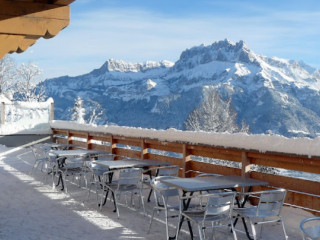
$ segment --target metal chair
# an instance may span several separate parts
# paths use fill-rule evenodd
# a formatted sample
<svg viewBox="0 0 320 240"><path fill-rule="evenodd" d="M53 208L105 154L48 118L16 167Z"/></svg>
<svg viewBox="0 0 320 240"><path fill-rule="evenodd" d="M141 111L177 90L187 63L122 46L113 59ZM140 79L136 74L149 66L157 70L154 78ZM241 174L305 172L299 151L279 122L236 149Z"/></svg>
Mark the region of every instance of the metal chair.
<svg viewBox="0 0 320 240"><path fill-rule="evenodd" d="M54 172L55 160L55 155L54 157L51 153L50 155L50 147L49 149L46 145L42 145L39 144L35 145L30 147L30 148L35 158L35 161L30 172L30 175L33 175L35 170L40 166L41 166L41 171L44 172L45 172L45 183L47 182L47 178L49 174Z"/></svg>
<svg viewBox="0 0 320 240"><path fill-rule="evenodd" d="M78 185L80 188L81 184L81 179L84 175L83 169L85 161L86 161L85 157L74 157L70 158L64 158L56 159L57 163L56 174L54 175L59 176L59 180L63 179L62 180L63 188L66 194L68 192L67 187L66 180L67 176L72 176L74 181L74 178L78 178Z"/></svg>
<svg viewBox="0 0 320 240"><path fill-rule="evenodd" d="M180 206L179 223L183 216L188 221L190 221L196 224L199 232L199 236L201 240L205 239L206 234L205 229L212 229L212 236L213 238L215 228L224 227L230 227L234 239L236 240L237 238L233 223L232 214L236 192L221 192L219 193L215 193L182 197L180 202ZM194 201L192 200L199 201L207 203L202 207L197 210L189 210L189 206L186 210L186 205L185 205L187 201ZM176 239L178 239L179 229L178 227L176 235Z"/></svg>
<svg viewBox="0 0 320 240"><path fill-rule="evenodd" d="M104 166L99 165L91 160L86 162L87 171L89 172L89 186L87 200L89 200L91 191L92 185L95 185L96 189L96 195L98 201L98 195L99 190L101 190L103 186L101 181L103 176L103 173L109 171L109 168ZM112 155L108 155L98 156L96 160L95 158L94 161L99 161L103 160L112 161L114 160L114 155L110 154Z"/></svg>
<svg viewBox="0 0 320 240"><path fill-rule="evenodd" d="M243 218L249 220L251 226L253 238L255 240L257 239L257 235L255 225L258 225L268 223L281 222L285 238L288 239L285 228L282 216L281 217L281 212L285 198L286 194L286 189L278 189L276 190L261 191L259 192L239 193L239 195L257 198L260 200L257 206L253 206L241 208L235 208L234 211L237 215L236 218ZM262 226L261 229L260 236L262 232Z"/></svg>
<svg viewBox="0 0 320 240"><path fill-rule="evenodd" d="M161 176L166 176L177 177L179 172L179 166L175 165L171 165L169 166L164 166L148 169L148 171L149 175L146 178L145 177L143 182L150 190L148 197L148 202L150 202L150 200L152 193L153 190L151 186L152 177L151 173L154 172L154 176L156 177Z"/></svg>
<svg viewBox="0 0 320 240"><path fill-rule="evenodd" d="M212 177L219 177L223 175L212 173L202 173L196 176L196 178ZM209 193L218 193L222 191L220 190L209 190L205 192ZM200 205L202 205L202 199L198 199L200 200ZM200 191L200 194L202 194L202 191Z"/></svg>
<svg viewBox="0 0 320 240"><path fill-rule="evenodd" d="M42 150L40 145L32 145L34 146L30 146L30 148L34 156L35 160L35 161L30 172L30 175L33 175L35 170L40 166L41 166L41 171L43 171L43 168L48 161L49 161L48 157L43 149Z"/></svg>
<svg viewBox="0 0 320 240"><path fill-rule="evenodd" d="M160 182L160 179L167 179L174 178L176 177L168 176L158 176L160 177L155 177L151 182L151 186L154 191L155 203L155 207L154 207L148 230L148 234L150 231L151 227L154 217L155 212L157 212L164 211L165 215L166 227L166 239L170 239L169 238L168 219L171 218L178 217L179 215L179 193L178 189Z"/></svg>
<svg viewBox="0 0 320 240"><path fill-rule="evenodd" d="M120 215L118 205L118 198L122 195L126 195L124 196L130 195L131 199L131 204L134 205L133 201L133 197L135 194L139 195L144 214L145 212L144 203L143 199L142 190L142 169L138 168L132 168L128 169L123 169L119 171L119 176L117 181L111 181L112 177L116 171L109 171L103 173L103 189L102 193L104 193L107 195L102 194L101 197L100 209L101 209L109 191L112 193L115 206L115 210L119 219Z"/></svg>
<svg viewBox="0 0 320 240"><path fill-rule="evenodd" d="M320 217L309 217L311 218L307 218L301 221L300 225L300 229L302 233L303 237L303 240L313 240L320 239Z"/></svg>

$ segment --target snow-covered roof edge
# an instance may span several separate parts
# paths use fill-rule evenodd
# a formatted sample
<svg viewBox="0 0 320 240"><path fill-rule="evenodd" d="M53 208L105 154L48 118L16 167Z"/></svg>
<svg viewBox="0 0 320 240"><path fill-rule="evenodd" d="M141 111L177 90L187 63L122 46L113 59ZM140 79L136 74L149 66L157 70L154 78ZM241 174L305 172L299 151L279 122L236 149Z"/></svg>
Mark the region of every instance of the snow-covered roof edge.
<svg viewBox="0 0 320 240"><path fill-rule="evenodd" d="M161 141L176 142L184 142L192 144L201 144L248 150L256 150L260 152L273 152L313 156L320 156L320 136L314 139L306 138L288 138L278 135L251 134L241 133L228 134L230 133L217 133L199 132L183 131L175 129L161 130L130 127L110 126L100 126L85 124L79 124L75 122L61 121L56 120L51 122L51 127L59 129L67 129L79 131L96 132L121 136L140 138L156 139Z"/></svg>

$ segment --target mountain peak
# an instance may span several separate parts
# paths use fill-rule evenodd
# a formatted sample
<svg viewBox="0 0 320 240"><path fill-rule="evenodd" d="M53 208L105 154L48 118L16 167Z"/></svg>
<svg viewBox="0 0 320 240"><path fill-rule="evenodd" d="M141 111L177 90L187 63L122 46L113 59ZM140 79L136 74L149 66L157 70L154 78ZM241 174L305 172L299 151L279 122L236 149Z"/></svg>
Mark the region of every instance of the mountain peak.
<svg viewBox="0 0 320 240"><path fill-rule="evenodd" d="M170 61L164 60L158 62L152 61L147 61L143 63L136 63L126 62L122 60L109 59L104 63L98 71L101 73L102 72L143 72L154 69L163 68L167 68L171 67L175 64L171 62Z"/></svg>
<svg viewBox="0 0 320 240"><path fill-rule="evenodd" d="M232 42L227 39L221 41L215 42L211 45L206 45L202 44L198 46L188 49L182 52L180 58L175 65L175 69L183 69L186 65L189 69L201 64L205 64L213 61L236 62L250 63L251 64L259 65L257 58L257 56L254 52L250 50L244 41L240 40L239 42L235 43Z"/></svg>

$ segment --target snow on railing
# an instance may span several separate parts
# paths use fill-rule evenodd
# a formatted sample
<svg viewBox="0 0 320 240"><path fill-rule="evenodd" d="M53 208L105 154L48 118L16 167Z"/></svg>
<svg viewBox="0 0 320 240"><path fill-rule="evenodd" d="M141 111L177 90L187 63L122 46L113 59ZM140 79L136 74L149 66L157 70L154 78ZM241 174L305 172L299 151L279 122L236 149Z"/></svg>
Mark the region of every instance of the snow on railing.
<svg viewBox="0 0 320 240"><path fill-rule="evenodd" d="M320 197L319 179L320 173L320 155L319 144L320 138L311 139L307 138L288 138L281 136L259 135L216 133L181 131L176 129L160 130L113 126L98 126L62 121L52 121L53 139L59 142L79 145L81 147L91 149L98 149L110 152L118 156L157 160L169 162L180 167L180 176L191 177L203 172L209 172L227 175L239 175L269 182L269 187L284 188L288 190L286 204L295 206L315 212L320 213L320 207L319 203ZM254 188L258 190L262 188Z"/></svg>
<svg viewBox="0 0 320 240"><path fill-rule="evenodd" d="M47 134L51 133L50 124L54 117L53 113L54 109L54 103L52 98L50 98L45 102L8 102L1 102L1 116L0 135L23 134Z"/></svg>

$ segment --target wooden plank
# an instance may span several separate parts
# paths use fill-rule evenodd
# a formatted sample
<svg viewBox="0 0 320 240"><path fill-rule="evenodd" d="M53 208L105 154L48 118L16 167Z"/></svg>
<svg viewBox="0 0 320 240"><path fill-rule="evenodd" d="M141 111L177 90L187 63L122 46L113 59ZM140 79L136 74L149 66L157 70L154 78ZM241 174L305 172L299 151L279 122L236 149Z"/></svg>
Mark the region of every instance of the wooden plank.
<svg viewBox="0 0 320 240"><path fill-rule="evenodd" d="M189 161L188 164L188 169L194 171L205 173L215 173L225 175L241 175L241 169L227 167L203 162L193 161Z"/></svg>
<svg viewBox="0 0 320 240"><path fill-rule="evenodd" d="M70 18L69 13L69 4L63 5L59 5L40 3L35 2L13 1L0 1L0 16L7 16L7 18L12 18L22 16L27 16L31 18L57 19L66 20Z"/></svg>
<svg viewBox="0 0 320 240"><path fill-rule="evenodd" d="M114 154L121 156L131 157L132 158L136 158L140 159L140 151L135 151L127 149L117 148L114 150Z"/></svg>
<svg viewBox="0 0 320 240"><path fill-rule="evenodd" d="M141 140L137 141L133 141L125 139L114 139L114 143L119 144L132 146L141 147Z"/></svg>
<svg viewBox="0 0 320 240"><path fill-rule="evenodd" d="M87 138L87 132L77 131L69 131L69 135L74 136L72 137Z"/></svg>
<svg viewBox="0 0 320 240"><path fill-rule="evenodd" d="M168 162L174 165L177 165L181 167L183 166L183 162L182 159L178 158L171 157L167 156L160 155L148 153L147 156L148 159L152 159L160 161Z"/></svg>
<svg viewBox="0 0 320 240"><path fill-rule="evenodd" d="M182 145L179 145L178 149L176 145L171 146L173 145L169 145L153 144L148 144L148 147L149 149L153 149L163 151L179 153L183 154L181 153L183 152Z"/></svg>
<svg viewBox="0 0 320 240"><path fill-rule="evenodd" d="M293 178L282 176L268 174L255 172L252 172L251 175L252 178L269 182L269 185L274 187L283 188L296 191L303 192L311 194L320 195L320 183L318 182L310 181L301 179Z"/></svg>
<svg viewBox="0 0 320 240"><path fill-rule="evenodd" d="M102 141L111 143L112 139L110 135L105 135L99 134L89 133L89 136L91 136L93 140Z"/></svg>
<svg viewBox="0 0 320 240"><path fill-rule="evenodd" d="M67 136L68 135L68 131L66 130L57 129L53 129L53 134L57 134Z"/></svg>
<svg viewBox="0 0 320 240"><path fill-rule="evenodd" d="M192 150L191 148L190 153L191 155L205 157L216 159L228 160L230 161L241 162L242 160L241 155L231 155L222 154L218 152L213 152L197 150Z"/></svg>
<svg viewBox="0 0 320 240"><path fill-rule="evenodd" d="M92 149L97 150L105 151L107 152L111 152L111 146L104 145L100 145L92 143L91 145Z"/></svg>
<svg viewBox="0 0 320 240"><path fill-rule="evenodd" d="M292 170L306 172L320 174L320 167L316 166L311 163L314 161L308 161L308 165L307 163L304 164L300 163L275 160L265 159L256 159L254 158L251 160L252 164L256 164L258 165L271 167L287 169L288 170Z"/></svg>
<svg viewBox="0 0 320 240"><path fill-rule="evenodd" d="M196 145L188 145L188 149L190 150L210 152L225 155L232 155L241 156L242 152L241 150L237 150L225 148L221 148L212 146Z"/></svg>
<svg viewBox="0 0 320 240"><path fill-rule="evenodd" d="M68 144L74 144L80 147L81 148L87 149L87 144L88 143L75 140L73 140Z"/></svg>
<svg viewBox="0 0 320 240"><path fill-rule="evenodd" d="M126 141L139 142L140 144L141 138L135 138L131 137L119 136L115 135L113 136L114 140L122 140Z"/></svg>
<svg viewBox="0 0 320 240"><path fill-rule="evenodd" d="M277 154L264 153L260 153L248 152L248 157L252 158L253 159L262 159L266 160L277 161L287 163L297 163L302 165L306 164L308 165L319 166L320 168L320 158L318 157L310 157L297 156L290 154L281 154L277 153Z"/></svg>
<svg viewBox="0 0 320 240"><path fill-rule="evenodd" d="M320 211L320 199L319 197L307 195L295 192L292 192L288 191L287 193L286 200L285 202L289 204L300 206L306 208L313 209L319 211Z"/></svg>
<svg viewBox="0 0 320 240"><path fill-rule="evenodd" d="M64 144L68 144L68 140L66 139L60 138L56 138L58 144L59 143Z"/></svg>

